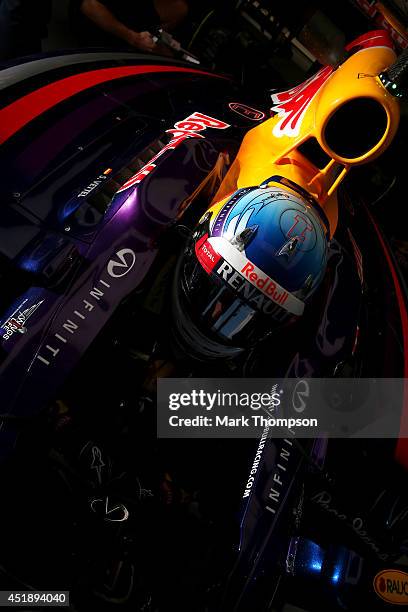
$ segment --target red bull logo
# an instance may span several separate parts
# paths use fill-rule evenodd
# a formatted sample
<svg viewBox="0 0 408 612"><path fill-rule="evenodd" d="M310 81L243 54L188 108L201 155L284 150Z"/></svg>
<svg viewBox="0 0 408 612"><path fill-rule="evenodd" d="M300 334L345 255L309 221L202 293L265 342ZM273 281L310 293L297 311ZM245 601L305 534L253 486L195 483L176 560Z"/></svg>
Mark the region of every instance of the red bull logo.
<svg viewBox="0 0 408 612"><path fill-rule="evenodd" d="M222 121L198 112L194 112L185 119L175 123L174 128L165 131L173 135L172 139L144 166L123 185L116 193L120 193L129 188L139 183L157 167L154 162L168 150L173 150L181 144L185 140L191 138L204 138L204 136L200 133L208 128L219 129L225 129L231 126Z"/></svg>
<svg viewBox="0 0 408 612"><path fill-rule="evenodd" d="M276 303L282 305L284 304L288 297L288 292L284 290L279 291L275 282L266 275L260 275L254 271L255 267L254 265L248 262L244 266L241 270L241 274L251 282L255 286L272 299Z"/></svg>

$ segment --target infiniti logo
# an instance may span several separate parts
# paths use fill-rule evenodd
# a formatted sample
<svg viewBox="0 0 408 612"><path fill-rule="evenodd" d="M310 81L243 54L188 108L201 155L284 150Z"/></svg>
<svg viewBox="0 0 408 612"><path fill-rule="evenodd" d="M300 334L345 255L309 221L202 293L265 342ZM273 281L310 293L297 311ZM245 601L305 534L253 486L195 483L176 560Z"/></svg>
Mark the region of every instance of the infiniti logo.
<svg viewBox="0 0 408 612"><path fill-rule="evenodd" d="M81 333L82 325L91 317L101 313L101 308L105 313L113 303L109 298L109 294L112 290L112 279L119 279L125 276L134 266L136 262L136 253L129 248L123 248L115 252L107 264L104 277L94 280L92 285L84 295L72 306L67 317L59 321L59 325L41 346L42 353L37 353L35 358L48 367L52 362L68 344L70 337ZM103 467L96 463L94 467L98 470Z"/></svg>
<svg viewBox="0 0 408 612"><path fill-rule="evenodd" d="M119 278L125 275L132 269L134 265L136 260L136 256L133 250L128 248L124 248L119 251L115 254L117 259L111 259L108 263L107 267L107 271L110 276L114 278Z"/></svg>
<svg viewBox="0 0 408 612"><path fill-rule="evenodd" d="M292 395L292 405L294 409L298 414L304 411L306 407L306 401L308 397L309 399L310 394L310 390L309 383L305 380L301 379L296 385Z"/></svg>

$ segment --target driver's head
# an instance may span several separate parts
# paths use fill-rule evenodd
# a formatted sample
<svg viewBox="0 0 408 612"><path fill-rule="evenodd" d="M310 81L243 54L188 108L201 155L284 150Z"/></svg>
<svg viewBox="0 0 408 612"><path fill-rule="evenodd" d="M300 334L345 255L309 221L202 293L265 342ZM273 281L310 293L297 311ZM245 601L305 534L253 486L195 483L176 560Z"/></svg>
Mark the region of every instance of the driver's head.
<svg viewBox="0 0 408 612"><path fill-rule="evenodd" d="M174 337L179 347L189 356L200 359L230 358L255 345L276 329L302 317L307 302L322 280L326 268L328 228L324 214L311 199L279 182L279 176L260 186L240 189L227 199L209 209L200 221L177 269L174 296Z"/></svg>

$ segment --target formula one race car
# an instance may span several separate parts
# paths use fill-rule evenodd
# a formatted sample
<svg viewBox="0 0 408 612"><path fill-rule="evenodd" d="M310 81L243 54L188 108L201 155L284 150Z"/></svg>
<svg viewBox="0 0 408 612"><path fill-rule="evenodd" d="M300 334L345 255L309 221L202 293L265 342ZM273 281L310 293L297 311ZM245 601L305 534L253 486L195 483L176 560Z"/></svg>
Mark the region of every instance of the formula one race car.
<svg viewBox="0 0 408 612"><path fill-rule="evenodd" d="M253 102L227 77L174 60L115 52L67 53L22 61L1 71L0 148L2 209L0 219L0 370L1 374L0 481L2 486L0 576L3 589L70 590L73 609L128 607L134 610L277 610L290 599L311 610L380 608L387 602L408 602L408 575L395 561L407 550L408 522L406 415L402 409L400 441L275 440L267 437L254 445L250 440L155 440L156 381L163 377L403 378L407 376L408 320L404 285L385 240L361 194L346 185L349 169L379 156L389 145L398 127L401 84L407 61L404 54L397 60L387 33L378 31L363 35L347 47L343 64L325 67L299 87L272 94L272 109L263 94ZM239 507L256 451L256 479ZM272 480L279 485L268 507Z"/></svg>

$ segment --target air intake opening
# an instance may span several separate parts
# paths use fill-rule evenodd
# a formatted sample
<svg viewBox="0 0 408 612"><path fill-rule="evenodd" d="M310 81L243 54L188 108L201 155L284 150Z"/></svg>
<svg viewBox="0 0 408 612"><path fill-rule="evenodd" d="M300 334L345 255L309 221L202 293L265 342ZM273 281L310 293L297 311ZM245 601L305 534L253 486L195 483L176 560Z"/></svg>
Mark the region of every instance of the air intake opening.
<svg viewBox="0 0 408 612"><path fill-rule="evenodd" d="M322 169L328 164L331 159L329 155L322 149L316 138L311 137L300 145L298 148L299 152L307 158L310 162L314 164L317 168Z"/></svg>
<svg viewBox="0 0 408 612"><path fill-rule="evenodd" d="M329 119L324 132L324 138L328 147L338 156L348 159L356 159L367 153L377 145L383 137L387 127L387 115L385 109L376 101L370 98L357 98L342 105Z"/></svg>

